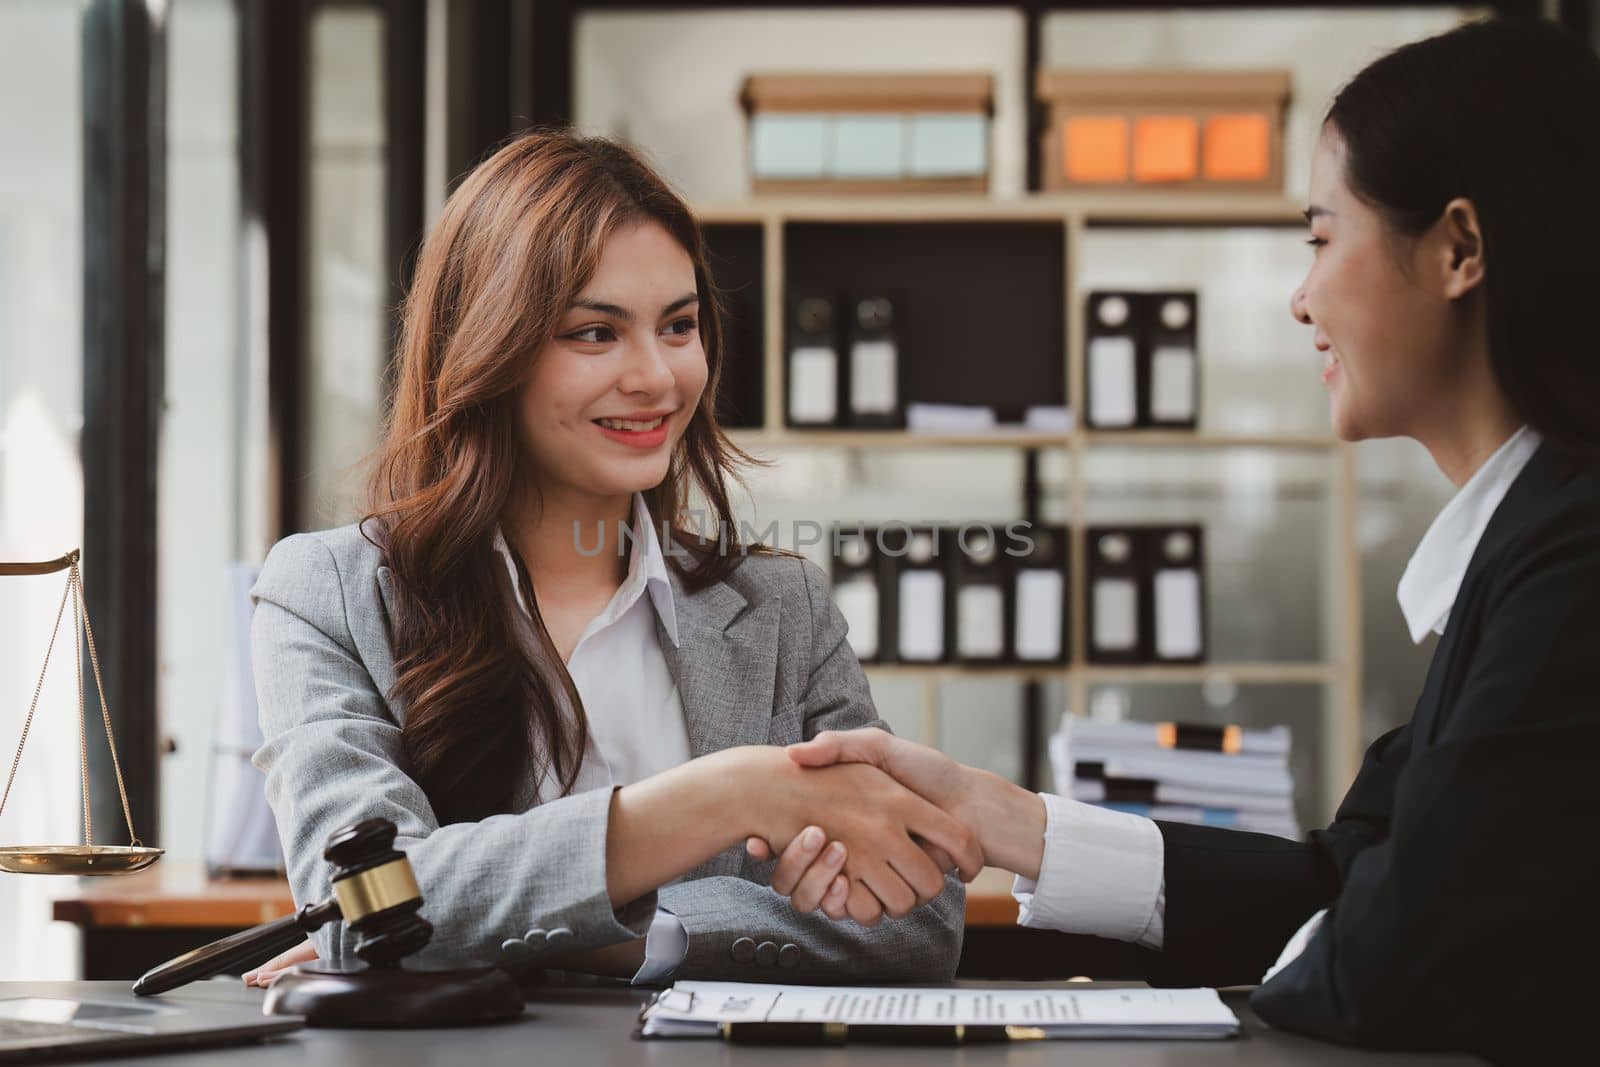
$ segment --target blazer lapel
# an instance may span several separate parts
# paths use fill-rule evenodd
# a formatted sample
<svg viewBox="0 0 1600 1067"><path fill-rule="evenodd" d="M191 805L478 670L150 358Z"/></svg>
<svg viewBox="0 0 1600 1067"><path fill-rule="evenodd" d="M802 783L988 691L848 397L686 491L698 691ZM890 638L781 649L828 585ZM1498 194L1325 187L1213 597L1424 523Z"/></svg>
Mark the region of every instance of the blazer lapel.
<svg viewBox="0 0 1600 1067"><path fill-rule="evenodd" d="M691 753L696 757L725 748L767 742L777 662L777 630L781 604L771 599L751 609L745 597L723 581L694 592L687 589L675 570L670 570L679 642L675 649L658 618L657 625L662 648L679 688Z"/></svg>
<svg viewBox="0 0 1600 1067"><path fill-rule="evenodd" d="M1503 545L1521 529L1533 509L1573 475L1572 465L1547 444L1542 444L1529 459L1496 508L1474 549L1443 633L1430 664L1425 683L1412 719L1413 748L1430 746L1440 721L1440 714L1447 694L1446 683L1452 676L1451 667L1461 628L1471 622L1481 626L1483 619L1469 619L1473 591L1482 580L1489 561L1497 558Z"/></svg>
<svg viewBox="0 0 1600 1067"><path fill-rule="evenodd" d="M384 655L363 655L376 687L390 705L391 712L399 723L404 721L403 712L391 694L396 678L393 655L393 628L395 593L393 574L389 567L381 565L376 568L376 583L384 616L382 620Z"/></svg>

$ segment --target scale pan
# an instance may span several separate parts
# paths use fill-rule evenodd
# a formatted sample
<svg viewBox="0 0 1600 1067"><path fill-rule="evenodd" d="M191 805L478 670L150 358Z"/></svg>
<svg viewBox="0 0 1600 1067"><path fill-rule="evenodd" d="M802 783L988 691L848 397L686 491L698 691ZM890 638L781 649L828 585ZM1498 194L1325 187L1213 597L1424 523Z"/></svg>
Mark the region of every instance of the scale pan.
<svg viewBox="0 0 1600 1067"><path fill-rule="evenodd" d="M0 846L0 871L29 874L100 876L126 874L146 868L157 861L164 853L164 849L144 846L72 845L68 846Z"/></svg>

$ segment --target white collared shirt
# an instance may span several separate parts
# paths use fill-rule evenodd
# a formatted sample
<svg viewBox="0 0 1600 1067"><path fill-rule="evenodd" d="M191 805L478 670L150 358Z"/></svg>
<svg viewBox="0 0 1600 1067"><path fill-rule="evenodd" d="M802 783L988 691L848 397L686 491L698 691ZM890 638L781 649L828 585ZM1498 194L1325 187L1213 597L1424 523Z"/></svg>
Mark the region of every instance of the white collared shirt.
<svg viewBox="0 0 1600 1067"><path fill-rule="evenodd" d="M628 785L689 761L691 752L681 697L657 633L657 618L675 648L679 642L672 589L661 545L643 497L635 493L629 572L604 609L586 626L566 663L588 721L589 738L572 791L576 793ZM687 951L687 935L680 921L669 912L659 910L647 936L646 961L634 981L659 981L677 968ZM533 630L514 560L501 533L497 529L493 547L504 563L519 610L519 641L532 642ZM538 785L537 796L540 803L558 798L559 785L547 770ZM596 530L576 530L579 547L596 542Z"/></svg>
<svg viewBox="0 0 1600 1067"><path fill-rule="evenodd" d="M1044 846L1038 880L1017 877L1012 893L1019 904L1019 924L1131 941L1146 948L1161 949L1164 937L1165 890L1163 842L1159 828L1150 819L1043 793L1047 816ZM1434 520L1412 557L1399 583L1398 598L1413 641L1420 643L1430 631L1442 633L1472 557L1491 516L1542 441L1539 435L1526 425L1515 432L1487 459ZM1325 909L1312 916L1290 940L1262 981L1269 979L1300 954L1326 915Z"/></svg>
<svg viewBox="0 0 1600 1067"><path fill-rule="evenodd" d="M1433 521L1412 556L1400 580L1397 596L1413 642L1420 644L1430 631L1442 635L1472 556L1492 516L1517 477L1543 441L1539 434L1525 425L1517 430L1486 460Z"/></svg>

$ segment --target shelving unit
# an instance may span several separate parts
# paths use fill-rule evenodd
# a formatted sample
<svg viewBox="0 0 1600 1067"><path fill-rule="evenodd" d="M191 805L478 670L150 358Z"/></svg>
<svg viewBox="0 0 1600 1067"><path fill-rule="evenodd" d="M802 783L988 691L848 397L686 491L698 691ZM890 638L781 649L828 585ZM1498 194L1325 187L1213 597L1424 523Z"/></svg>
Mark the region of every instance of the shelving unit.
<svg viewBox="0 0 1600 1067"><path fill-rule="evenodd" d="M731 431L735 443L756 454L803 449L920 448L1062 450L1067 459L1069 523L1073 532L1069 556L1071 664L1036 667L891 664L868 666L869 677L919 680L923 685L923 723L936 737L938 687L953 679L990 678L1027 683L1064 682L1069 707L1080 713L1088 707L1091 687L1112 684L1197 684L1220 677L1239 685L1315 685L1326 690L1320 737L1324 815L1329 815L1354 775L1360 759L1360 563L1355 534L1356 479L1352 449L1331 435L1087 430L1053 433L1002 428L986 433L792 429L784 426L785 238L791 224L1026 222L1060 224L1064 240L1064 368L1067 397L1079 419L1084 395L1084 294L1079 283L1079 238L1089 228L1173 228L1284 227L1304 225L1300 206L1284 198L1260 195L1135 193L1122 196L1043 194L1008 200L955 196L776 198L699 206L700 221L716 226L758 225L762 236L762 428ZM1324 620L1324 655L1316 662L1218 662L1195 665L1110 666L1086 662L1086 551L1082 529L1087 510L1086 460L1093 453L1120 449L1148 450L1279 449L1320 458L1332 514L1331 544L1322 572L1328 618Z"/></svg>

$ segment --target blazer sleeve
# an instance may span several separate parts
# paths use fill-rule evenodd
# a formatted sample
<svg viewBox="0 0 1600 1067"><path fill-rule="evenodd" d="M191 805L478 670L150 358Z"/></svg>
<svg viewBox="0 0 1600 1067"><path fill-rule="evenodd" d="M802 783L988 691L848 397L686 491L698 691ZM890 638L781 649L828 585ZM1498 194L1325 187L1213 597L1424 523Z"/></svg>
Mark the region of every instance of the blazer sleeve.
<svg viewBox="0 0 1600 1067"><path fill-rule="evenodd" d="M742 877L717 876L666 886L660 892L661 905L679 916L689 936L687 953L676 974L681 977L751 980L750 970L733 960L729 947L738 937L796 946L798 959L772 976L778 980L836 981L943 980L953 977L960 955L964 929L964 886L956 875L947 876L945 890L933 902L898 920L886 918L871 930L848 921L836 922L819 913L802 916L768 886L772 862L757 864L746 859ZM876 714L865 674L846 639L847 623L830 598L826 579L813 564L801 562L812 630L812 664L799 710L805 739L827 729L888 728Z"/></svg>
<svg viewBox="0 0 1600 1067"><path fill-rule="evenodd" d="M1256 992L1251 1002L1261 1017L1276 1026L1346 1043L1372 1046L1461 1049L1520 1062L1546 1062L1534 1050L1581 1047L1600 985L1593 959L1598 947L1590 912L1600 879L1600 853L1592 839L1593 778L1600 735L1600 525L1590 517L1546 536L1486 582L1482 604L1457 606L1482 621L1478 640L1459 649L1469 659L1434 744L1416 738L1412 755L1397 779L1392 830L1386 840L1356 855L1330 914L1301 956Z"/></svg>
<svg viewBox="0 0 1600 1067"><path fill-rule="evenodd" d="M323 843L334 831L365 818L386 817L398 827L397 847L406 853L425 897L422 914L434 925L433 939L418 959L498 961L505 940L520 939L531 927L570 929L576 947L598 947L644 936L656 907L654 893L614 913L606 887L605 851L610 795L605 789L562 798L518 814L497 815L478 822L441 826L422 788L408 775L400 728L357 652L348 622L342 576L331 550L313 535L295 535L275 545L253 590L252 655L264 742L253 761L266 774L266 792L282 839L294 899L301 905L330 897L330 866L322 859ZM333 963L353 959L354 936L340 924L330 924L314 936L320 957Z"/></svg>
<svg viewBox="0 0 1600 1067"><path fill-rule="evenodd" d="M1141 950L1142 968L1151 980L1162 985L1254 985L1272 964L1287 941L1310 916L1333 900L1354 858L1386 835L1397 776L1409 753L1411 729L1409 724L1380 737L1370 746L1357 777L1338 810L1334 822L1301 841L1216 827L1158 822L1163 837L1165 892L1163 948L1157 952Z"/></svg>

